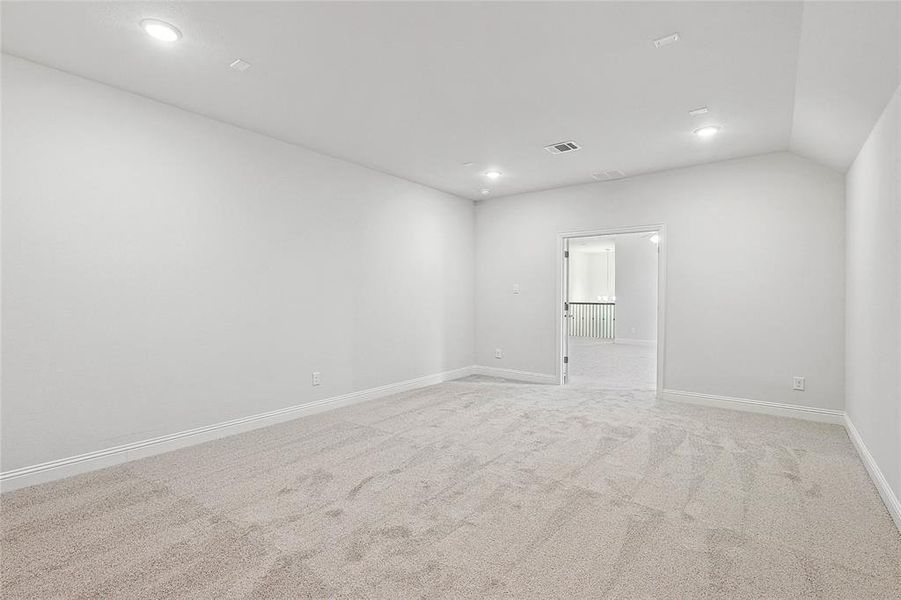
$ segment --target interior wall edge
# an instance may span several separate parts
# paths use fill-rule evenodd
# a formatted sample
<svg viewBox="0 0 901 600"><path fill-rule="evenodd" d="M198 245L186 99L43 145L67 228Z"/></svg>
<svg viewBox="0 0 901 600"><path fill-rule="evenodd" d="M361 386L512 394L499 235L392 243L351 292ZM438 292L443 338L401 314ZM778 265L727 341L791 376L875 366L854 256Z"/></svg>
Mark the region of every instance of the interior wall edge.
<svg viewBox="0 0 901 600"><path fill-rule="evenodd" d="M901 137L901 86L898 86L869 134L846 175L846 303L844 321L847 342L844 356L846 409L849 423L853 423L852 440L861 450L861 457L888 506L892 497L897 514L897 499L901 491L901 367L901 314L898 309L901 292L901 210L901 186L899 144Z"/></svg>

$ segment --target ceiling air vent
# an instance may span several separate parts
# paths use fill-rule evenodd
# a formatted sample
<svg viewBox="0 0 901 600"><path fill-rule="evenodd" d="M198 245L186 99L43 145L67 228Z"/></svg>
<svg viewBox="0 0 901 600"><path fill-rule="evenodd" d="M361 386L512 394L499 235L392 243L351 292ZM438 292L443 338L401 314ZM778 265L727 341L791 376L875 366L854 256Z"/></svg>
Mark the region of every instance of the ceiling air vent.
<svg viewBox="0 0 901 600"><path fill-rule="evenodd" d="M561 154L576 151L581 149L579 145L572 141L566 141L549 145L545 147L545 150L552 154Z"/></svg>
<svg viewBox="0 0 901 600"><path fill-rule="evenodd" d="M592 176L595 180L600 181L607 181L611 180L620 179L626 177L625 173L617 169L609 170L594 174Z"/></svg>

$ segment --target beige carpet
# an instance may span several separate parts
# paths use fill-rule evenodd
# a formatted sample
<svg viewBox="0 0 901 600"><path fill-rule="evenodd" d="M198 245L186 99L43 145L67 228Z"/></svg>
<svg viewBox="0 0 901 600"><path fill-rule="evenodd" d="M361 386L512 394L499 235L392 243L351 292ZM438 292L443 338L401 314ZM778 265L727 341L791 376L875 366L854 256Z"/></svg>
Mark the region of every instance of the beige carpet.
<svg viewBox="0 0 901 600"><path fill-rule="evenodd" d="M471 378L311 417L79 477L2 496L2 598L580 598L901 598L901 540L842 427L653 401L649 392L535 385Z"/></svg>
<svg viewBox="0 0 901 600"><path fill-rule="evenodd" d="M620 343L592 338L571 336L568 340L569 370L568 382L575 384L593 385L606 389L654 390L656 386L656 344L646 345Z"/></svg>

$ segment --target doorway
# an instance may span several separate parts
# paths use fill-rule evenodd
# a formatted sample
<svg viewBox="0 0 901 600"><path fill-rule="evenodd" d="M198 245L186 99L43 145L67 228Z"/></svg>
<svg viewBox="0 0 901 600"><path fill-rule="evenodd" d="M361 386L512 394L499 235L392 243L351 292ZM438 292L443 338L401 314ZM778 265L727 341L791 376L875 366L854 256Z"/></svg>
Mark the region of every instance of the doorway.
<svg viewBox="0 0 901 600"><path fill-rule="evenodd" d="M618 390L662 390L662 360L663 225L647 227L561 235L562 277L560 288L563 310L563 317L558 328L560 335L560 382L566 384Z"/></svg>

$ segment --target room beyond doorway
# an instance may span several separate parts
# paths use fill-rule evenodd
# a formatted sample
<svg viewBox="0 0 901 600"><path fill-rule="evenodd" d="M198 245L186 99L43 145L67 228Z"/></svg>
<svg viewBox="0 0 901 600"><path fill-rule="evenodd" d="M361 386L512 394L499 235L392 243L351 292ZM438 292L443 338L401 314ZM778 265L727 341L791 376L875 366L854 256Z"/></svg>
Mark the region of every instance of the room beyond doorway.
<svg viewBox="0 0 901 600"><path fill-rule="evenodd" d="M629 389L652 390L658 388L658 292L660 275L659 258L661 231L657 227L645 230L564 237L564 279L563 283L564 317L561 328L564 383L585 384L610 389Z"/></svg>
<svg viewBox="0 0 901 600"><path fill-rule="evenodd" d="M591 384L614 390L630 389L641 390L654 390L656 386L656 343L643 344L617 343L612 340L599 340L592 338L577 336L569 336L568 384Z"/></svg>

